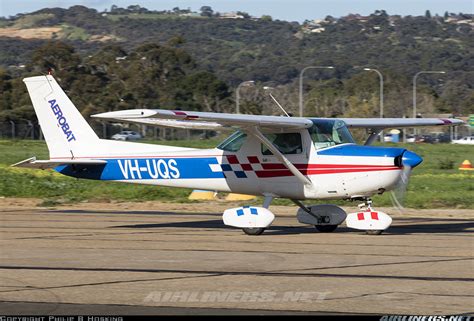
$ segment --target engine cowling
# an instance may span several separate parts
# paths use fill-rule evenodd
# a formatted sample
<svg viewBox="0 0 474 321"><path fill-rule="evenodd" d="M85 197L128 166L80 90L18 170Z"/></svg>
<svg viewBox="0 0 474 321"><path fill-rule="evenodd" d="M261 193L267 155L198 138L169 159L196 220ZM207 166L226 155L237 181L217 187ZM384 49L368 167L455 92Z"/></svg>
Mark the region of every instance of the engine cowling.
<svg viewBox="0 0 474 321"><path fill-rule="evenodd" d="M250 206L244 206L225 210L223 214L223 220L225 225L241 228L266 228L271 225L275 217L273 213L269 210L267 208Z"/></svg>

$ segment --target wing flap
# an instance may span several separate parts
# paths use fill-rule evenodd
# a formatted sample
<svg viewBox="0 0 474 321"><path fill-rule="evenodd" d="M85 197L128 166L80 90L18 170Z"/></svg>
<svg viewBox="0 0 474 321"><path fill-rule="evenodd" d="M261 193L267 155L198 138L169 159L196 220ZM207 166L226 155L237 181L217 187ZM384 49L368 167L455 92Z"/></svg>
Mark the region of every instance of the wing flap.
<svg viewBox="0 0 474 321"><path fill-rule="evenodd" d="M10 166L13 167L29 168L36 169L43 169L54 168L61 165L70 165L74 164L83 165L99 165L108 163L104 160L90 159L85 159L77 160L73 159L51 160L37 160L36 157L32 157L12 165Z"/></svg>
<svg viewBox="0 0 474 321"><path fill-rule="evenodd" d="M171 128L187 129L204 130L219 130L232 129L229 127L225 127L219 124L212 122L205 122L187 121L167 119L148 118L136 119L130 119L126 118L118 119L111 119L107 118L107 120L120 122L140 124L162 127Z"/></svg>

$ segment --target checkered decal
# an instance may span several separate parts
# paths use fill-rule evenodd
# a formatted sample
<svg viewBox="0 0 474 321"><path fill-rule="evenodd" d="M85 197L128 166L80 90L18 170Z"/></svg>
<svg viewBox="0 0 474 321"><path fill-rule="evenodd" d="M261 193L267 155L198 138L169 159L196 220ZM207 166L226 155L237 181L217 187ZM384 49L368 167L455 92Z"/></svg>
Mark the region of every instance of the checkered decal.
<svg viewBox="0 0 474 321"><path fill-rule="evenodd" d="M247 162L241 163L236 155L227 155L217 159L223 163L209 165L213 172L223 172L225 178L246 178L252 175L254 178L256 175L256 171L262 171L263 169L257 156L251 156L247 157Z"/></svg>
<svg viewBox="0 0 474 321"><path fill-rule="evenodd" d="M257 208L252 207L248 206L243 206L242 208L238 209L237 208L236 214L237 212L237 216L241 216L245 214L244 211L247 209L249 209L251 215L258 215L258 211Z"/></svg>
<svg viewBox="0 0 474 321"><path fill-rule="evenodd" d="M378 213L379 212L375 212L367 211L368 212L363 212L357 213L357 217L359 221L361 220L365 220L365 213L370 214L370 219L375 220L379 220Z"/></svg>

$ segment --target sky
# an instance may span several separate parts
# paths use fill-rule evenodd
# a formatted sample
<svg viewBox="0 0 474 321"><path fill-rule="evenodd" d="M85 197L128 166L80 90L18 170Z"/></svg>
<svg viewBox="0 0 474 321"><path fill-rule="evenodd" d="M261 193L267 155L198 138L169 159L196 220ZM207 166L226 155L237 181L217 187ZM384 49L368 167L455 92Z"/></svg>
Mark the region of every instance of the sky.
<svg viewBox="0 0 474 321"><path fill-rule="evenodd" d="M212 7L214 11L222 12L239 11L244 11L254 16L270 15L275 19L302 22L307 19L319 19L330 15L336 17L344 16L350 13L358 13L364 15L368 15L376 10L385 10L388 14L411 15L424 15L426 10L430 10L432 15L436 14L443 15L445 11L457 13L474 13L474 0L0 0L0 16L12 16L18 13L27 13L47 7L58 7L67 8L74 5L82 5L100 10L109 9L113 4L123 7L134 4L154 10L169 10L175 7L179 7L183 9L190 8L194 11L199 11L200 7L206 5Z"/></svg>

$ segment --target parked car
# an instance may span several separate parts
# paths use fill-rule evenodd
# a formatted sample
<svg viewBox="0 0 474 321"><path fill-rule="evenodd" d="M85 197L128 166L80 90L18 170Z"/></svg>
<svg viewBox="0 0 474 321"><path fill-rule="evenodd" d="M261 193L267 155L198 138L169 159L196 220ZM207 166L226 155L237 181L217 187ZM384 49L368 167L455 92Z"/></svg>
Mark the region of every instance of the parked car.
<svg viewBox="0 0 474 321"><path fill-rule="evenodd" d="M406 138L406 142L409 143L415 143L416 141L416 136L412 135L407 135Z"/></svg>
<svg viewBox="0 0 474 321"><path fill-rule="evenodd" d="M142 136L138 133L134 131L122 131L110 137L115 140L121 140L125 141L132 140L138 140L142 138Z"/></svg>
<svg viewBox="0 0 474 321"><path fill-rule="evenodd" d="M433 137L434 141L434 143L447 143L451 142L451 138L449 134L448 133L438 132L434 132L429 134Z"/></svg>
<svg viewBox="0 0 474 321"><path fill-rule="evenodd" d="M434 143L434 138L430 135L421 135L416 137L416 143Z"/></svg>
<svg viewBox="0 0 474 321"><path fill-rule="evenodd" d="M459 144L474 145L474 136L467 136L457 140L452 140L451 144Z"/></svg>

